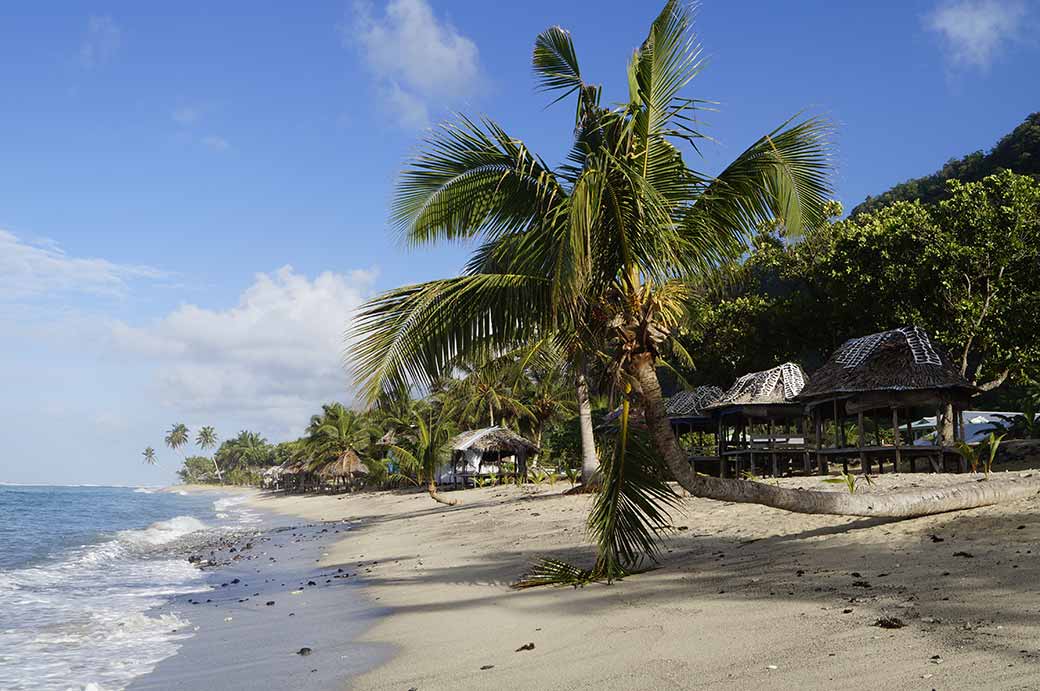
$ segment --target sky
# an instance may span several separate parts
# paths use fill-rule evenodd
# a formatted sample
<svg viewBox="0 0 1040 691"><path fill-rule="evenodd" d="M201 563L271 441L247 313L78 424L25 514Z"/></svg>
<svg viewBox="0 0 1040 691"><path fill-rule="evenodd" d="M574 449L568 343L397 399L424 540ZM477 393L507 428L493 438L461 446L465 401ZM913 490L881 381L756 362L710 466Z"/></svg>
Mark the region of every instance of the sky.
<svg viewBox="0 0 1040 691"><path fill-rule="evenodd" d="M164 432L175 422L215 426L224 439L251 428L274 442L297 436L323 401L354 402L344 366L348 355L343 339L355 307L380 290L457 273L466 258L467 246L406 249L388 225L388 209L396 173L419 146L425 131L457 112L490 116L552 164L560 162L570 140L573 111L535 92L529 59L534 36L553 24L572 31L586 80L603 84L606 102L624 97L626 62L660 7L650 2L529 0L522 5L470 0L155 3L92 2L5 2L0 9L0 483L164 484L171 481L181 458L163 446ZM774 2L704 0L695 25L709 62L685 95L718 103L703 121L714 142L686 158L696 169L715 173L757 138L799 112L826 116L835 126L835 194L847 208L903 180L932 172L950 158L989 147L1040 105L1036 102L1040 0L935 0L844 3L811 0ZM161 466L144 466L140 453L155 446Z"/></svg>

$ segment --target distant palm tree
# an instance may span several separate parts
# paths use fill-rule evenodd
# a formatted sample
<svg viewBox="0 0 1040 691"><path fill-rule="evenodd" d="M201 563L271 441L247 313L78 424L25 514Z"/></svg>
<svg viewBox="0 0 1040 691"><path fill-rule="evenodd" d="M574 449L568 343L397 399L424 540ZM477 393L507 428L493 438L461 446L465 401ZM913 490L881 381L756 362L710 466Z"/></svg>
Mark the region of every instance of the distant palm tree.
<svg viewBox="0 0 1040 691"><path fill-rule="evenodd" d="M203 451L216 447L218 440L218 436L215 430L212 426L205 426L201 428L196 437L195 442ZM221 471L215 457L213 457L213 463L219 482L223 485L223 480Z"/></svg>
<svg viewBox="0 0 1040 691"><path fill-rule="evenodd" d="M155 452L154 448L148 446L141 455L144 457L144 463L148 465L156 466L158 463Z"/></svg>
<svg viewBox="0 0 1040 691"><path fill-rule="evenodd" d="M178 453L183 457L183 453L179 450L189 442L189 429L182 423L175 423L167 433L164 439L165 444L172 450Z"/></svg>

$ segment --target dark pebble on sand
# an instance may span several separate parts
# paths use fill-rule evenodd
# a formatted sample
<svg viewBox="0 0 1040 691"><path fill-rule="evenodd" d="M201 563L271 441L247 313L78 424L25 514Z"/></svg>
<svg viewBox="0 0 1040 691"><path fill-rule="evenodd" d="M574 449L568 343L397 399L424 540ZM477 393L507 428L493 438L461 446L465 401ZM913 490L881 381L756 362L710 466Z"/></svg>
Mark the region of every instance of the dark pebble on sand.
<svg viewBox="0 0 1040 691"><path fill-rule="evenodd" d="M317 585L315 581L308 581L306 585L309 586L315 586Z"/></svg>
<svg viewBox="0 0 1040 691"><path fill-rule="evenodd" d="M943 542L944 538L940 537L937 535L933 534L929 535L930 540L935 543Z"/></svg>
<svg viewBox="0 0 1040 691"><path fill-rule="evenodd" d="M882 617L874 622L873 626L875 626L886 629L899 629L907 625L900 619L895 617Z"/></svg>
<svg viewBox="0 0 1040 691"><path fill-rule="evenodd" d="M535 649L535 644L532 642L528 642L530 643L525 644L518 648L515 652L528 651Z"/></svg>
<svg viewBox="0 0 1040 691"><path fill-rule="evenodd" d="M266 606L273 606L275 605L275 601L268 601L264 604L266 604Z"/></svg>
<svg viewBox="0 0 1040 691"><path fill-rule="evenodd" d="M310 655L312 653L312 649L308 647L303 647L297 651L298 656L299 655L304 656Z"/></svg>
<svg viewBox="0 0 1040 691"><path fill-rule="evenodd" d="M970 558L974 558L974 555L968 552L961 551L953 553L953 556L957 557Z"/></svg>
<svg viewBox="0 0 1040 691"><path fill-rule="evenodd" d="M872 587L870 583L866 581L854 581L852 584L853 587L868 588Z"/></svg>
<svg viewBox="0 0 1040 691"><path fill-rule="evenodd" d="M494 668L494 665L484 665L480 667L480 670L489 670Z"/></svg>

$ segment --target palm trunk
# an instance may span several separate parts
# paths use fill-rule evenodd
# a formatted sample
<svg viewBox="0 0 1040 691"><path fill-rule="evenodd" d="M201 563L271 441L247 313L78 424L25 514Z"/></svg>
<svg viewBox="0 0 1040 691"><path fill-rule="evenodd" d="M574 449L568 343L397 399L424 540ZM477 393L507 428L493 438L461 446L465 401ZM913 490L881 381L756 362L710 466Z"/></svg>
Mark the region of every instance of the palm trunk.
<svg viewBox="0 0 1040 691"><path fill-rule="evenodd" d="M1040 491L1040 479L1015 476L997 481L979 482L966 482L957 486L919 491L904 491L881 494L851 494L835 491L811 491L782 488L754 481L726 479L697 475L690 466L671 432L652 355L644 353L636 356L630 361L629 369L640 385L646 423L656 446L678 483L696 497L739 503L754 503L799 513L901 518L909 518L992 505L1035 495Z"/></svg>
<svg viewBox="0 0 1040 691"><path fill-rule="evenodd" d="M439 503L450 506L454 506L458 504L458 499L446 499L437 492L437 486L435 480L431 479L428 484L428 493L432 499Z"/></svg>
<svg viewBox="0 0 1040 691"><path fill-rule="evenodd" d="M591 487L599 483L599 461L597 456L592 419L591 404L588 383L584 372L578 372L576 384L576 392L579 411L579 419L581 443L582 464L581 485Z"/></svg>
<svg viewBox="0 0 1040 691"><path fill-rule="evenodd" d="M217 472L218 480L222 486L223 484L222 473L214 457L212 459L216 473Z"/></svg>

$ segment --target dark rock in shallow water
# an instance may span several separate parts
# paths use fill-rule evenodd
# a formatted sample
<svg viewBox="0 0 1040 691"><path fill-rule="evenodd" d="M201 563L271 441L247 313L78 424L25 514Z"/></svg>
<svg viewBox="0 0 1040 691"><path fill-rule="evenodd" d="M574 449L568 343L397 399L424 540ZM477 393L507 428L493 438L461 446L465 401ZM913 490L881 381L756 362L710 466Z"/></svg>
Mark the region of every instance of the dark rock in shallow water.
<svg viewBox="0 0 1040 691"><path fill-rule="evenodd" d="M264 604L266 604L266 606L273 606L275 605L275 601L268 601Z"/></svg>
<svg viewBox="0 0 1040 691"><path fill-rule="evenodd" d="M308 647L302 647L296 654L303 656L307 656L311 654L312 653L312 649Z"/></svg>

